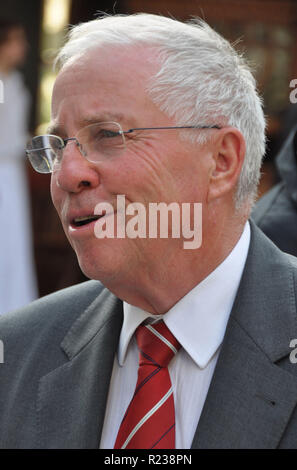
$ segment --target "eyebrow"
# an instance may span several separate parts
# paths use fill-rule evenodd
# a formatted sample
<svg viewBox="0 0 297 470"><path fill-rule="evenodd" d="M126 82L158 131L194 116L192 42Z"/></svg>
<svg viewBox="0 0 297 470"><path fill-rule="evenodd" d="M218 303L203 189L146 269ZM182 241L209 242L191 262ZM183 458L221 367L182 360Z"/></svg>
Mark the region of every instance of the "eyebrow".
<svg viewBox="0 0 297 470"><path fill-rule="evenodd" d="M124 121L131 122L131 119L127 118L127 117L120 113L99 113L101 114L87 116L79 121L80 128L93 124L100 122L116 122L120 123ZM47 134L60 135L66 134L62 127L53 123L47 128Z"/></svg>
<svg viewBox="0 0 297 470"><path fill-rule="evenodd" d="M59 126L57 126L53 123L49 125L46 130L46 134L55 134L59 135L60 134L59 130L60 132Z"/></svg>
<svg viewBox="0 0 297 470"><path fill-rule="evenodd" d="M87 116L79 122L82 124L85 125L96 123L99 122L107 122L111 121L120 123L124 121L127 121L127 117L120 113L102 113L98 115L95 115Z"/></svg>

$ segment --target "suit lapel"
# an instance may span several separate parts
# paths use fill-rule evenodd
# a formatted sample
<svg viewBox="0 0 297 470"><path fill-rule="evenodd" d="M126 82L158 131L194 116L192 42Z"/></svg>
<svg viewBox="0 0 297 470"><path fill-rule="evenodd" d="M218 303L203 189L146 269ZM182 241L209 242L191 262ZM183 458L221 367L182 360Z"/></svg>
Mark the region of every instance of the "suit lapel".
<svg viewBox="0 0 297 470"><path fill-rule="evenodd" d="M228 332L218 362L193 442L192 448L276 448L297 402L296 390L297 386L297 379L292 375L269 361L265 355L258 351L253 341L232 318L228 328Z"/></svg>
<svg viewBox="0 0 297 470"><path fill-rule="evenodd" d="M37 405L37 448L99 448L100 438L104 419L107 397L114 358L117 347L122 321L122 303L108 291L104 289L98 297L89 307L75 322L65 337L61 346L70 360L40 379Z"/></svg>
<svg viewBox="0 0 297 470"><path fill-rule="evenodd" d="M252 224L250 248L245 268L237 296L230 317L214 374L191 448L273 448L277 447L297 402L297 378L275 363L290 354L289 341L297 336L293 273L286 256L277 250L273 244Z"/></svg>

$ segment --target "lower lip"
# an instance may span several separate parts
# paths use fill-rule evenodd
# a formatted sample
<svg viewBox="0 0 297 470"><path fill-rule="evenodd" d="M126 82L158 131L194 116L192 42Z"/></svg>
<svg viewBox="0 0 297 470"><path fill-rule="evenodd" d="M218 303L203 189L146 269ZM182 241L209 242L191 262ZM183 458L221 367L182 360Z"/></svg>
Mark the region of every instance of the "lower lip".
<svg viewBox="0 0 297 470"><path fill-rule="evenodd" d="M72 237L78 237L91 234L89 233L91 232L95 235L95 225L98 220L101 220L113 214L109 214L104 216L99 219L95 220L92 221L87 224L79 226L76 226L72 224L69 224L68 229L69 235Z"/></svg>

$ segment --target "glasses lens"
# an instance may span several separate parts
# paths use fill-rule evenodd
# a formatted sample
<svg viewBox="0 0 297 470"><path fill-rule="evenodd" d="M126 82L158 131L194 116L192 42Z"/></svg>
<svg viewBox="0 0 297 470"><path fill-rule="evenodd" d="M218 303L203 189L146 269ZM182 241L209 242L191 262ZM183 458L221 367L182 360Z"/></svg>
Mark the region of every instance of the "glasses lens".
<svg viewBox="0 0 297 470"><path fill-rule="evenodd" d="M56 166L59 162L61 158L62 150L64 146L63 140L56 136L49 135L40 136L34 137L30 143L27 148L27 152L30 162L35 170L40 173L51 173Z"/></svg>
<svg viewBox="0 0 297 470"><path fill-rule="evenodd" d="M85 157L90 161L97 162L105 158L116 157L122 153L125 148L125 140L120 124L113 122L104 122L90 125L80 130L77 134L77 139L81 147L81 150Z"/></svg>

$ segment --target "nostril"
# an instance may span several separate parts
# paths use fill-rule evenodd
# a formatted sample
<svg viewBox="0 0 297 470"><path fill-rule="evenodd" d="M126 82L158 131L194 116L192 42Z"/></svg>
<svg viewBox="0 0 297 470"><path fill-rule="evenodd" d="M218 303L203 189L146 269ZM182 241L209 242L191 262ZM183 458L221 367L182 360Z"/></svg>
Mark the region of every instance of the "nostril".
<svg viewBox="0 0 297 470"><path fill-rule="evenodd" d="M83 181L82 180L81 185L86 186L90 186L90 182L88 181Z"/></svg>

